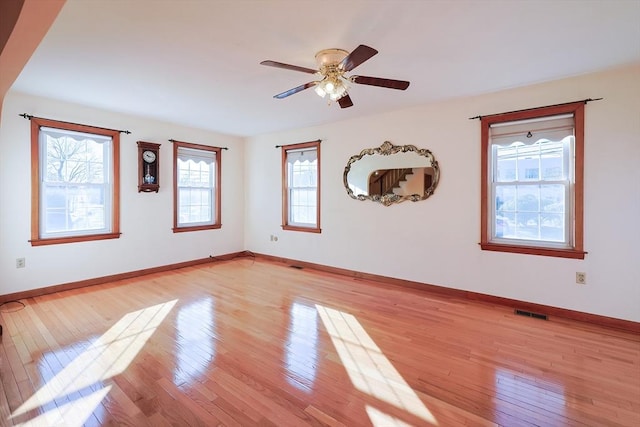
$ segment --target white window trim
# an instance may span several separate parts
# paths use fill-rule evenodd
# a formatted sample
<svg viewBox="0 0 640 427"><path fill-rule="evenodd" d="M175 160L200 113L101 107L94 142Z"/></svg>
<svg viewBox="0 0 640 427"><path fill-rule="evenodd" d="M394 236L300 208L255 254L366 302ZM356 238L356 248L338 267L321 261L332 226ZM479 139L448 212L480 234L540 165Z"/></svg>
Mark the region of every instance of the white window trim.
<svg viewBox="0 0 640 427"><path fill-rule="evenodd" d="M565 171L565 179L559 180L542 180L540 169L538 173L539 178L535 180L526 178L521 181L517 175L513 181L497 181L497 152L496 147L500 144L494 144L490 142L489 146L491 163L490 184L489 188L490 212L487 225L490 231L489 239L491 243L526 246L533 245L541 247L560 249L573 249L575 239L574 222L575 211L572 191L575 183L574 170L575 154L574 156L575 139L574 137L569 141L563 141L563 167ZM498 237L495 228L497 214L496 205L496 188L500 186L510 187L538 186L540 185L562 185L564 189L565 210L564 215L564 234L562 242L539 239L525 239ZM526 120L521 123L512 122L514 125L539 122L542 120ZM545 121L565 117L568 115L545 118Z"/></svg>

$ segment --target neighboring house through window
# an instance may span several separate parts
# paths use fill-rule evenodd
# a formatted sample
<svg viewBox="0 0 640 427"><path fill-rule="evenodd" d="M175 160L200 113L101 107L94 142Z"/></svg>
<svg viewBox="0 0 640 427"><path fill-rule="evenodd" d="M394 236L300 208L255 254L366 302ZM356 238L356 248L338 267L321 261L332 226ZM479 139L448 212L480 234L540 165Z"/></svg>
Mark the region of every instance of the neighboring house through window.
<svg viewBox="0 0 640 427"><path fill-rule="evenodd" d="M283 184L283 229L288 230L302 231L320 233L320 141L313 141L304 143L282 146Z"/></svg>
<svg viewBox="0 0 640 427"><path fill-rule="evenodd" d="M173 141L174 177L174 232L192 231L221 228L221 203L220 190L221 168L221 148L177 141Z"/></svg>
<svg viewBox="0 0 640 427"><path fill-rule="evenodd" d="M34 246L116 238L120 236L119 223L119 131L32 117L31 121L32 191L32 199L31 244Z"/></svg>
<svg viewBox="0 0 640 427"><path fill-rule="evenodd" d="M584 102L572 103L482 117L482 212L481 249L583 259L585 253L583 249L583 170L584 148Z"/></svg>

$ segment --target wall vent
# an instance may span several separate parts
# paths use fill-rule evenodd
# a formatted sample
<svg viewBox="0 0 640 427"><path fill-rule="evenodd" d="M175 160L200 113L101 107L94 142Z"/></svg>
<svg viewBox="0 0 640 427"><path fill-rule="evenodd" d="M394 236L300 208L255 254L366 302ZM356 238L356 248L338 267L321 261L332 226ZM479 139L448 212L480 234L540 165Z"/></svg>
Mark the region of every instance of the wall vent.
<svg viewBox="0 0 640 427"><path fill-rule="evenodd" d="M515 309L515 314L517 315L535 318L544 320L548 320L547 315L541 314L519 309Z"/></svg>

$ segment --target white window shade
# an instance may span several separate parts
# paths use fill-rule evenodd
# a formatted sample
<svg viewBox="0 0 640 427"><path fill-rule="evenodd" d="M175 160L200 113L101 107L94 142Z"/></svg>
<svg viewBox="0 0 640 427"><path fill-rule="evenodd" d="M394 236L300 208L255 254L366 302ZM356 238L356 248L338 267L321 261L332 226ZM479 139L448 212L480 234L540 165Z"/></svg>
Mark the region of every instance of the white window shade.
<svg viewBox="0 0 640 427"><path fill-rule="evenodd" d="M302 163L307 162L311 163L317 159L317 150L314 148L310 149L287 150L287 162L291 164L298 162Z"/></svg>
<svg viewBox="0 0 640 427"><path fill-rule="evenodd" d="M191 160L196 163L200 162L204 162L209 164L214 163L216 158L216 154L214 151L210 151L178 147L178 160L186 162Z"/></svg>
<svg viewBox="0 0 640 427"><path fill-rule="evenodd" d="M56 139L66 137L71 138L77 141L90 140L94 141L98 143L111 142L112 140L111 136L106 136L88 133L74 131L61 129L52 128L42 126L44 127L40 127L40 137L50 137Z"/></svg>
<svg viewBox="0 0 640 427"><path fill-rule="evenodd" d="M525 145L530 145L541 140L559 141L574 134L574 122L573 115L563 115L559 116L552 116L547 118L495 124L490 126L490 132L491 144L495 146L509 146L515 143L521 143Z"/></svg>

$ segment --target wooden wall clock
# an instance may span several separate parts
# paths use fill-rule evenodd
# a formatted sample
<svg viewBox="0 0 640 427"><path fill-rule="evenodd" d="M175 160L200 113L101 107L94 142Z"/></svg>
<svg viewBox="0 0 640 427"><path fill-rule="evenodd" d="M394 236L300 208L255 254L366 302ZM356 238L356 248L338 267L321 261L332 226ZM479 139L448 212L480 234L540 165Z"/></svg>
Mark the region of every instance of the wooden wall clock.
<svg viewBox="0 0 640 427"><path fill-rule="evenodd" d="M138 149L138 192L159 192L159 164L160 144L141 141L137 141Z"/></svg>

